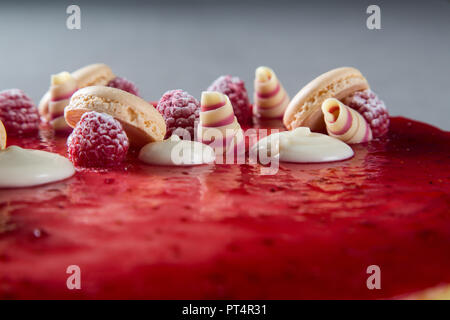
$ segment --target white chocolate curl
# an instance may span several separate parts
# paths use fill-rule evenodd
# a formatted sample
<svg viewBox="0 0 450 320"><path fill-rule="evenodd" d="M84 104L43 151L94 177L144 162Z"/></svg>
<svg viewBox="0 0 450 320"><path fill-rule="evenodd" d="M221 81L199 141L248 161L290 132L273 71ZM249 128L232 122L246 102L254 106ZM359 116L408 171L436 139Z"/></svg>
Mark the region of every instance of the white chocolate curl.
<svg viewBox="0 0 450 320"><path fill-rule="evenodd" d="M77 83L70 73L66 72L62 72L58 74L51 77L50 95L50 99L47 118L52 125L56 131L70 131L71 129L65 121L64 116L64 111L65 107L69 104L71 96L77 89Z"/></svg>
<svg viewBox="0 0 450 320"><path fill-rule="evenodd" d="M242 146L245 140L243 132L234 114L232 106L228 97L222 93L216 92L202 92L201 103L200 122L198 126L198 140L214 148L216 156L217 155L243 150Z"/></svg>
<svg viewBox="0 0 450 320"><path fill-rule="evenodd" d="M289 103L289 97L273 70L267 67L262 66L257 68L255 72L254 91L254 105L253 112L255 116L265 119L282 118Z"/></svg>
<svg viewBox="0 0 450 320"><path fill-rule="evenodd" d="M372 140L372 132L364 117L356 111L334 98L327 98L322 104L322 110L328 134L333 137L337 138L347 143L352 144L367 142Z"/></svg>

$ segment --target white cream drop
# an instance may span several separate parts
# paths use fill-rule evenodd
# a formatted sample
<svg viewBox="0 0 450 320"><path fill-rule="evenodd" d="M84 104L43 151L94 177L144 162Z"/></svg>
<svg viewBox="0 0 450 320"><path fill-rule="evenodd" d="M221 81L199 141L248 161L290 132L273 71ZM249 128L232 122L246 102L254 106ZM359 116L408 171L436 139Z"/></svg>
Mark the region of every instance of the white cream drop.
<svg viewBox="0 0 450 320"><path fill-rule="evenodd" d="M354 155L352 148L343 142L337 139L324 134L311 132L309 128L305 127L300 127L290 131L286 131L272 134L260 140L253 147L253 151L266 152L271 157L279 157L279 161L285 162L306 163L313 163L330 162L344 160L350 158Z"/></svg>
<svg viewBox="0 0 450 320"><path fill-rule="evenodd" d="M188 166L206 164L214 162L215 158L214 150L209 146L196 141L182 140L174 134L171 138L160 142L153 142L146 145L140 150L139 159L148 164L157 165L180 166Z"/></svg>
<svg viewBox="0 0 450 320"><path fill-rule="evenodd" d="M0 151L0 188L11 188L30 187L59 181L70 177L75 173L75 169L72 163L66 158L57 154L39 150L24 149L17 146L11 146L6 149Z"/></svg>

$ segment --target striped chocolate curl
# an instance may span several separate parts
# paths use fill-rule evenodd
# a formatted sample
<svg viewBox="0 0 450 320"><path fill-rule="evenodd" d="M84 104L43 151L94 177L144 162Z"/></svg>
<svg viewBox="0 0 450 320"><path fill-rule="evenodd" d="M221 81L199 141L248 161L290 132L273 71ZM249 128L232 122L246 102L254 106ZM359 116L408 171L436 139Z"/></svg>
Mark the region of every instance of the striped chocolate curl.
<svg viewBox="0 0 450 320"><path fill-rule="evenodd" d="M201 104L200 121L198 128L198 140L214 148L216 155L224 154L230 152L239 153L245 140L243 132L234 114L232 106L227 96L218 92L202 92Z"/></svg>
<svg viewBox="0 0 450 320"><path fill-rule="evenodd" d="M289 103L289 97L273 70L267 67L262 66L257 68L255 72L254 91L254 106L253 111L255 116L265 119L282 118Z"/></svg>
<svg viewBox="0 0 450 320"><path fill-rule="evenodd" d="M335 98L327 98L322 104L322 110L328 134L345 142L351 144L367 142L372 140L372 131L366 121L361 114L345 105Z"/></svg>

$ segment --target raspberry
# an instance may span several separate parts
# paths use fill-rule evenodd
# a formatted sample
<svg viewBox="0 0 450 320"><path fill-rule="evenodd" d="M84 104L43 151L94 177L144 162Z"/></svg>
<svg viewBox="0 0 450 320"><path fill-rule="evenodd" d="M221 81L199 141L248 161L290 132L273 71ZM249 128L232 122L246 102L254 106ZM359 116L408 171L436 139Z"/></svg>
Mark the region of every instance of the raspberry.
<svg viewBox="0 0 450 320"><path fill-rule="evenodd" d="M343 103L355 110L359 112L366 120L372 129L372 133L374 138L382 136L388 132L389 124L389 114L385 105L383 101L379 99L375 93L369 89L362 91L358 91L347 97L343 101Z"/></svg>
<svg viewBox="0 0 450 320"><path fill-rule="evenodd" d="M218 78L209 86L208 91L215 91L220 92L228 96L233 107L234 113L239 123L243 125L251 124L252 120L252 113L249 100L248 95L244 82L237 77L233 77L229 75L225 75Z"/></svg>
<svg viewBox="0 0 450 320"><path fill-rule="evenodd" d="M128 138L119 121L109 115L92 111L84 114L67 140L69 158L76 166L89 167L111 167L119 165L125 159L129 146Z"/></svg>
<svg viewBox="0 0 450 320"><path fill-rule="evenodd" d="M156 108L162 115L165 120L167 128L166 138L170 137L176 129L184 129L188 131L193 141L194 137L194 131L195 121L199 119L200 103L195 98L185 91L179 89L177 90L171 90L166 92L160 99Z"/></svg>
<svg viewBox="0 0 450 320"><path fill-rule="evenodd" d="M139 96L139 92L138 89L134 83L130 81L125 78L120 77L116 77L107 84L108 87L111 87L123 90L124 91L128 92L137 96Z"/></svg>
<svg viewBox="0 0 450 320"><path fill-rule="evenodd" d="M27 135L35 133L39 130L40 117L38 111L31 99L21 90L17 89L8 89L0 92L0 119L4 124L8 135Z"/></svg>

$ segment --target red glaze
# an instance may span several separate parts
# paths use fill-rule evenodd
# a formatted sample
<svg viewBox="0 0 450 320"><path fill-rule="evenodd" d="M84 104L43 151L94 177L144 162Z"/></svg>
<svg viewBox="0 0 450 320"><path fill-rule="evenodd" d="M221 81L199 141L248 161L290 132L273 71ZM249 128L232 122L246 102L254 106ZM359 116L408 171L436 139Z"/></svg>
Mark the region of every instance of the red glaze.
<svg viewBox="0 0 450 320"><path fill-rule="evenodd" d="M450 281L450 164L449 160L450 134L425 124L402 118L392 118L390 133L385 138L362 145L354 145L355 157L347 161L317 165L282 164L277 176L259 176L259 165L216 165L187 168L154 167L138 164L135 150L129 157L129 164L114 171L98 172L82 170L69 180L40 187L0 191L0 299L13 298L234 298L291 299L314 298L389 298ZM41 142L30 139L10 139L8 143L66 153L65 138L54 138L44 129ZM366 268L373 263L381 267L381 290L368 290ZM66 267L80 265L82 290L67 290Z"/></svg>

